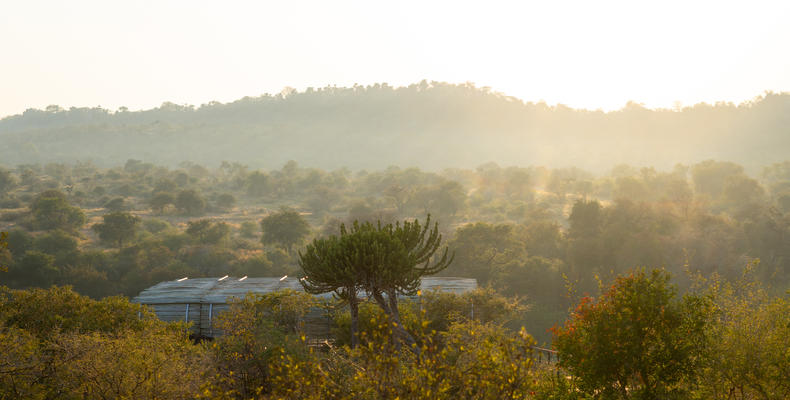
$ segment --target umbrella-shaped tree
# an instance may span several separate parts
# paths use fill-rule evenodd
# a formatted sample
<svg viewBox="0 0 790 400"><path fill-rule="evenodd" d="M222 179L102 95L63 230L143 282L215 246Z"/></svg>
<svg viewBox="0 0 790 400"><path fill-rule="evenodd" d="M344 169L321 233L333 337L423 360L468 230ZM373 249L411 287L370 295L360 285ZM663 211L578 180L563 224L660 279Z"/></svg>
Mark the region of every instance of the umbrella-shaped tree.
<svg viewBox="0 0 790 400"><path fill-rule="evenodd" d="M350 304L352 323L352 347L358 343L356 336L358 328L358 294L362 289L375 301L390 318L394 336L411 344L414 340L402 326L398 309L398 295L413 295L418 291L422 276L434 274L447 267L452 260L446 248L440 258L434 260L433 256L442 244L437 223L430 229L430 216L423 227L417 220L387 225L355 222L349 230L342 224L340 236L314 240L300 256L299 264L306 276L302 281L306 291L313 293L324 293L333 291Z"/></svg>

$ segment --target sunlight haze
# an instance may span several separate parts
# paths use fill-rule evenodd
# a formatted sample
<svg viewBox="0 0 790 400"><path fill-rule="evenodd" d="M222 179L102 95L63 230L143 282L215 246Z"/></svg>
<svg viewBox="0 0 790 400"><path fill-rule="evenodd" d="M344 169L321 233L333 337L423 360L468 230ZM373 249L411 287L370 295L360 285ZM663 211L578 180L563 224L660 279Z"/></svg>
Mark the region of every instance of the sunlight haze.
<svg viewBox="0 0 790 400"><path fill-rule="evenodd" d="M268 2L124 2L88 1L66 2L7 2L0 7L0 117L54 104L61 106L148 109L165 102L198 105L212 101L228 102L247 96L279 92L285 87L304 88L385 82L395 86L408 85L424 79L455 83L469 82L528 101L566 104L570 107L613 110L632 100L650 107L671 108L703 102L744 102L767 91L790 91L790 52L785 50L790 34L790 2L635 2L631 1L579 2L336 2L314 1Z"/></svg>
<svg viewBox="0 0 790 400"><path fill-rule="evenodd" d="M549 399L790 399L790 17L790 0L413 1L0 0L0 399L376 399L450 400Z"/></svg>

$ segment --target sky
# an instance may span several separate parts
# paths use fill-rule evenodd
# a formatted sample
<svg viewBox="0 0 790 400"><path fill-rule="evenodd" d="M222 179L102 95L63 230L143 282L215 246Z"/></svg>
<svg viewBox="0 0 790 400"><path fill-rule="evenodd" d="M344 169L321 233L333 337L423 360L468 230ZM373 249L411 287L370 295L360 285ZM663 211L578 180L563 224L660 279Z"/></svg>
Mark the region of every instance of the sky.
<svg viewBox="0 0 790 400"><path fill-rule="evenodd" d="M56 1L0 1L0 117L54 104L61 106L148 109L166 102L197 105L213 101L228 102L247 96L279 92L284 89L383 83L401 87L424 79L456 83L470 82L528 101L542 101L579 108L614 110L633 100L653 108L670 108L702 102L745 102L768 91L790 92L790 1L567 1L557 0L504 2L492 1L267 1Z"/></svg>

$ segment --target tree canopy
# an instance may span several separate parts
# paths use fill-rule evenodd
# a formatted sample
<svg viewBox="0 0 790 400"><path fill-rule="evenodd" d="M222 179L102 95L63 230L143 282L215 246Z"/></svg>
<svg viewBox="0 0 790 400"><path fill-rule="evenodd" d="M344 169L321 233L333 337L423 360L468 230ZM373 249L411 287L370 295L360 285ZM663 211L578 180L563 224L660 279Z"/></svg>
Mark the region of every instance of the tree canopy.
<svg viewBox="0 0 790 400"><path fill-rule="evenodd" d="M261 240L263 244L269 244L276 243L282 245L290 254L294 245L301 243L310 231L310 226L300 214L295 210L285 207L276 212L271 214L263 218L260 223L263 233Z"/></svg>
<svg viewBox="0 0 790 400"><path fill-rule="evenodd" d="M410 343L414 340L404 329L400 320L398 305L398 295L413 295L418 291L422 276L435 274L448 266L453 261L446 248L439 258L434 261L433 256L442 244L437 223L430 229L430 215L423 226L418 220L386 224L355 221L349 230L341 224L340 235L313 241L300 256L299 264L304 274L303 285L308 292L319 293L334 291L350 303L352 310L352 343L356 345L357 315L357 293L363 289L390 318L394 335Z"/></svg>
<svg viewBox="0 0 790 400"><path fill-rule="evenodd" d="M66 195L57 190L48 190L37 195L30 205L30 209L36 226L41 229L60 229L72 231L82 226L86 220L84 212L78 207L71 206L67 200Z"/></svg>
<svg viewBox="0 0 790 400"><path fill-rule="evenodd" d="M554 344L561 355L560 364L579 379L579 387L587 394L613 398L661 399L683 395L700 370L704 354L707 324L711 304L701 297L686 296L681 302L676 297L676 289L669 284L669 274L656 269L649 273L639 270L617 279L597 300L585 297L563 326L555 329Z"/></svg>
<svg viewBox="0 0 790 400"><path fill-rule="evenodd" d="M92 229L97 233L102 241L116 244L118 248L123 247L124 242L134 238L137 226L140 222L140 218L127 212L114 212L103 216L103 222L93 225Z"/></svg>
<svg viewBox="0 0 790 400"><path fill-rule="evenodd" d="M175 207L183 212L184 214L192 216L201 215L204 211L206 205L205 201L197 191L190 189L180 191L175 198L174 203ZM160 197L155 204L158 206L164 204L164 197Z"/></svg>
<svg viewBox="0 0 790 400"><path fill-rule="evenodd" d="M198 243L205 244L218 244L220 241L229 236L230 228L228 224L222 221L213 221L210 219L201 219L193 221L188 221L185 233L195 239Z"/></svg>

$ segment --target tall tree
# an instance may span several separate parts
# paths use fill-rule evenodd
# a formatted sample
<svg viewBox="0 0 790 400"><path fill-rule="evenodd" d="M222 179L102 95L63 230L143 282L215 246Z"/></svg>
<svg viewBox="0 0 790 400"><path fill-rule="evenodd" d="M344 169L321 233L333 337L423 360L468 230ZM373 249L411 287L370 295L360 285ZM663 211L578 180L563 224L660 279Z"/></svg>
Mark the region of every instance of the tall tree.
<svg viewBox="0 0 790 400"><path fill-rule="evenodd" d="M299 253L298 263L304 276L300 281L307 293L318 294L333 292L342 300L348 303L351 316L351 345L354 349L359 343L358 333L359 329L358 317L359 313L359 293L361 286L360 276L357 265L348 262L346 243L339 237L334 235L327 238L319 238L307 245L303 253Z"/></svg>
<svg viewBox="0 0 790 400"><path fill-rule="evenodd" d="M355 223L350 231L341 228L341 235L356 238L357 252L364 254L361 267L363 287L389 317L392 324L393 336L410 344L414 342L412 336L403 328L398 307L398 295L415 295L419 289L422 277L435 274L446 268L452 261L454 257L449 255L446 247L440 258L434 259L434 254L441 248L442 236L439 232L437 223L431 228L431 219L429 214L424 225L420 225L419 220L399 222L383 225L379 222L376 226L370 223L361 224Z"/></svg>
<svg viewBox="0 0 790 400"><path fill-rule="evenodd" d="M440 258L433 260L434 255L441 245L441 236L438 232L438 223L430 230L430 216L424 227L417 221L383 225L355 222L349 230L342 224L340 236L314 240L300 256L299 264L305 274L303 285L310 293L325 293L333 290L350 303L352 320L352 346L357 344L356 333L358 329L357 293L363 289L390 318L394 338L410 343L415 341L402 325L398 308L398 295L411 295L416 294L423 276L434 274L447 267L452 260L446 248Z"/></svg>

